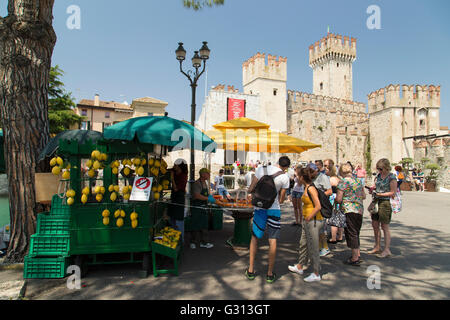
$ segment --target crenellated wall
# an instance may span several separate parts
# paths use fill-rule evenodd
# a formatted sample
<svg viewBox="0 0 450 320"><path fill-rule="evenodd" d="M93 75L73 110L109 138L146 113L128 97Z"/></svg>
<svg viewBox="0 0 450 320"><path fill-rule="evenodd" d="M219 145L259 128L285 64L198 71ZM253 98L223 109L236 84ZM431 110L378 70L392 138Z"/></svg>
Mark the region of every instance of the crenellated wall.
<svg viewBox="0 0 450 320"><path fill-rule="evenodd" d="M243 74L243 86L245 87L253 81L259 78L265 78L273 80L283 81L287 81L287 58L285 57L277 56L269 54L267 56L267 63L266 60L266 53L258 53L250 58L244 62L242 66Z"/></svg>

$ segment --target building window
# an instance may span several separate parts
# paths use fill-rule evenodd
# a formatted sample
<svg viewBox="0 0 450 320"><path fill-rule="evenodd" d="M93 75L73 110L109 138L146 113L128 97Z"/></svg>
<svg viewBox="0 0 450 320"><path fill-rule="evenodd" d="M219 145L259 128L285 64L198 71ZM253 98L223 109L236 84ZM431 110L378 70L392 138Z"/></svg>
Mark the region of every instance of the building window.
<svg viewBox="0 0 450 320"><path fill-rule="evenodd" d="M323 83L320 83L320 90L323 90Z"/></svg>
<svg viewBox="0 0 450 320"><path fill-rule="evenodd" d="M339 63L337 63L337 67L339 67Z"/></svg>
<svg viewBox="0 0 450 320"><path fill-rule="evenodd" d="M82 109L81 112L81 116L87 116L87 109Z"/></svg>
<svg viewBox="0 0 450 320"><path fill-rule="evenodd" d="M154 113L148 113L148 116L153 116Z"/></svg>
<svg viewBox="0 0 450 320"><path fill-rule="evenodd" d="M420 127L423 129L425 126L425 121L426 120L422 119L420 121Z"/></svg>
<svg viewBox="0 0 450 320"><path fill-rule="evenodd" d="M273 95L276 96L277 94L277 89L273 89Z"/></svg>
<svg viewBox="0 0 450 320"><path fill-rule="evenodd" d="M110 118L110 112L105 112L105 118Z"/></svg>
<svg viewBox="0 0 450 320"><path fill-rule="evenodd" d="M321 68L322 72L323 70L323 65Z"/></svg>
<svg viewBox="0 0 450 320"><path fill-rule="evenodd" d="M85 121L81 122L81 124L80 129L83 130L88 130L88 123Z"/></svg>

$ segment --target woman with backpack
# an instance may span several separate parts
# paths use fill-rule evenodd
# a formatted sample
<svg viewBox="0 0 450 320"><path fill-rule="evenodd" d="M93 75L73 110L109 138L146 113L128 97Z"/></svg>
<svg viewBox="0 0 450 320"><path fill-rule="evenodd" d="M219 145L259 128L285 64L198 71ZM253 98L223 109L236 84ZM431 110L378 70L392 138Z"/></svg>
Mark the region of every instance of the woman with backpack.
<svg viewBox="0 0 450 320"><path fill-rule="evenodd" d="M308 261L311 260L313 268L313 272L308 277L304 278L304 281L309 282L320 281L321 277L319 273L320 269L319 242L319 234L324 222L324 220L320 212L321 208L318 191L313 182L314 170L310 168L301 168L299 172L299 180L303 185L305 189L304 193L301 199L303 204L303 212L302 233L300 238L299 251L299 257L298 264L290 266L288 266L289 271L302 275L303 273L303 267L308 264Z"/></svg>
<svg viewBox="0 0 450 320"><path fill-rule="evenodd" d="M337 193L335 202L340 204L341 210L345 213L346 219L345 235L348 247L351 249L352 253L351 257L343 262L348 265L358 266L361 264L360 255L360 232L362 224L364 208L363 207L363 201L366 197L363 186L360 180L354 177L352 172L353 170L349 164L340 165L339 174L342 178L337 187Z"/></svg>

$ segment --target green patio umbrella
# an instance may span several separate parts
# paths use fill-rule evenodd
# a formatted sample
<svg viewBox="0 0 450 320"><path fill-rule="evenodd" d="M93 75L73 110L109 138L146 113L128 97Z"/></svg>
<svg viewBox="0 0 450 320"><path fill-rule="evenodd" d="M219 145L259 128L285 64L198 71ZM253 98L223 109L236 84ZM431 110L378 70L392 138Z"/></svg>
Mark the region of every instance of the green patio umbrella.
<svg viewBox="0 0 450 320"><path fill-rule="evenodd" d="M122 140L131 141L137 138L138 142L167 146L169 146L171 151L186 149L190 149L190 142L193 137L193 149L208 152L215 152L217 145L212 139L199 130L187 123L165 116L146 116L126 120L108 127L104 129L104 138L108 140Z"/></svg>
<svg viewBox="0 0 450 320"><path fill-rule="evenodd" d="M88 130L81 130L77 129L75 130L67 130L60 133L50 140L48 144L44 148L41 152L38 158L38 161L41 161L45 159L45 157L51 157L55 152L58 149L60 140L74 140L81 144L82 144L89 140L95 143L99 140L103 138L102 133L96 131Z"/></svg>

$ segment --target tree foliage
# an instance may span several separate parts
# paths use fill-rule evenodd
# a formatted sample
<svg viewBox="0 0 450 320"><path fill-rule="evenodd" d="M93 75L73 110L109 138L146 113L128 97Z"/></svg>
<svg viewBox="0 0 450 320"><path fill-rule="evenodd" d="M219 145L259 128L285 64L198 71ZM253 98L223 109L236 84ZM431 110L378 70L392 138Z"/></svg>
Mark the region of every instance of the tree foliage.
<svg viewBox="0 0 450 320"><path fill-rule="evenodd" d="M201 9L204 7L210 7L214 6L223 5L225 1L226 0L183 0L183 3L185 7L194 9L196 11Z"/></svg>
<svg viewBox="0 0 450 320"><path fill-rule="evenodd" d="M50 134L57 134L63 131L70 129L71 126L75 124L80 124L83 118L77 115L74 111L76 105L70 93L65 91L64 84L60 78L64 73L57 64L55 67L51 67L49 78L49 116Z"/></svg>

